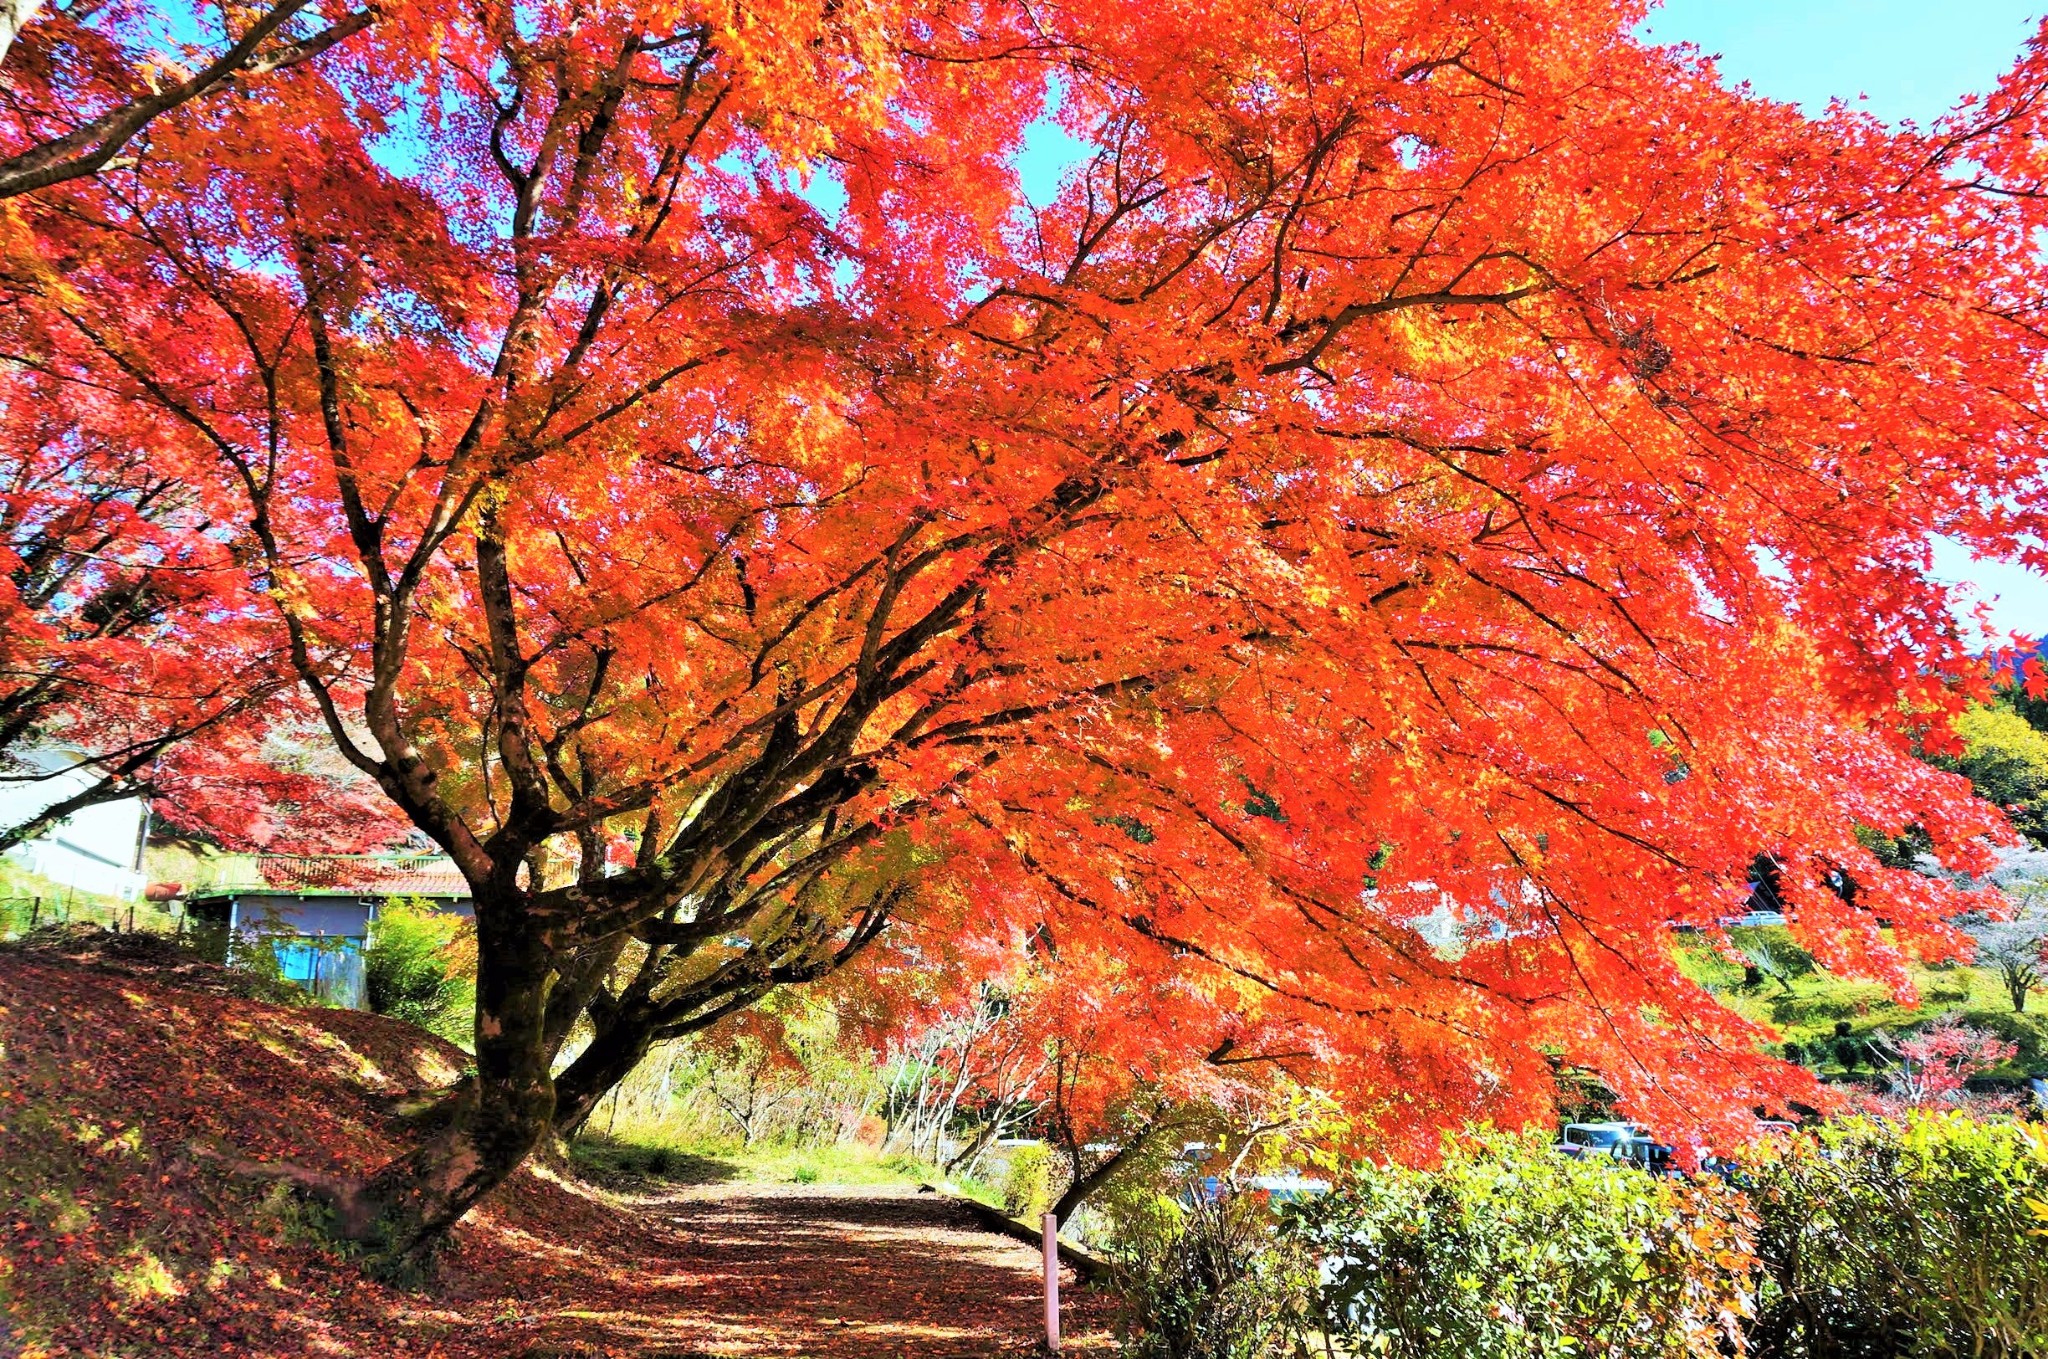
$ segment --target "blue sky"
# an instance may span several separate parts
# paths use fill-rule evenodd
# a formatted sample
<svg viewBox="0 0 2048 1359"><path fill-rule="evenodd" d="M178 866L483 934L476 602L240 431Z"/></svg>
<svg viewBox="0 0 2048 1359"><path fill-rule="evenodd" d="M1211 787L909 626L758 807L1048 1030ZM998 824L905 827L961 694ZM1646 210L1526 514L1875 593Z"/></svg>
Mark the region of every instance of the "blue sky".
<svg viewBox="0 0 2048 1359"><path fill-rule="evenodd" d="M1669 0L1646 24L1646 33L1659 42L1692 42L1709 54L1718 54L1721 74L1731 83L1747 81L1759 95L1794 102L1816 114L1838 96L1887 121L1932 122L1965 93L1988 91L2034 30L2048 0ZM1937 554L1936 572L1945 579L1970 581L1982 597L1994 599L1993 625L2034 635L2048 632L2048 580L2002 563L1973 562L1961 547L1944 543Z"/></svg>
<svg viewBox="0 0 2048 1359"><path fill-rule="evenodd" d="M1655 41L1694 43L1709 54L1720 54L1723 75L1733 81L1746 80L1764 96L1796 102L1816 114L1836 95L1854 101L1888 122L1909 119L1925 124L1942 115L1963 93L1986 90L2013 61L2043 11L2043 0L1667 0L1644 27Z"/></svg>

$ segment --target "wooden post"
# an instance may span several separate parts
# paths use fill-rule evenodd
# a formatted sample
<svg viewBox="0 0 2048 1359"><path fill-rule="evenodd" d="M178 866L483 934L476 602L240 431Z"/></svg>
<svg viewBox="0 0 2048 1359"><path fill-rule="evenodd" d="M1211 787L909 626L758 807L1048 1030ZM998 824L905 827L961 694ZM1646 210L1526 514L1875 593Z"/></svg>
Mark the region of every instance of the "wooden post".
<svg viewBox="0 0 2048 1359"><path fill-rule="evenodd" d="M1057 1219L1054 1213L1046 1212L1043 1217L1043 1252L1045 1287L1045 1321L1047 1351L1056 1354L1060 1351L1059 1292L1059 1267Z"/></svg>

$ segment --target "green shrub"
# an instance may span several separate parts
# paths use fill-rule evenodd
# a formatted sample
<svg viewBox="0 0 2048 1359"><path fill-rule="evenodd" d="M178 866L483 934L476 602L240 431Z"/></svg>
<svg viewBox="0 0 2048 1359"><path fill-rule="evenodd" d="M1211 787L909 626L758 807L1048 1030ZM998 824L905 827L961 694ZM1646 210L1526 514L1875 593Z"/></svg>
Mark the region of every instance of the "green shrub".
<svg viewBox="0 0 2048 1359"><path fill-rule="evenodd" d="M678 1147L589 1133L568 1144L569 1161L580 1176L606 1187L643 1191L662 1183L696 1184L729 1180L742 1172L739 1165Z"/></svg>
<svg viewBox="0 0 2048 1359"><path fill-rule="evenodd" d="M457 956L470 923L413 899L392 899L380 907L364 957L366 996L371 1010L407 1021L457 1042L466 1039L473 1019L474 984L458 974Z"/></svg>
<svg viewBox="0 0 2048 1359"><path fill-rule="evenodd" d="M2011 1066L2017 1071L2031 1074L2048 1072L2048 1015L2012 1012L2008 1007L1964 1011L1960 1022L1989 1032L2016 1046L2017 1054Z"/></svg>
<svg viewBox="0 0 2048 1359"><path fill-rule="evenodd" d="M284 1005L303 1006L315 1003L306 990L286 977L274 943L277 932L272 921L259 921L253 931L228 938L223 947L224 967L236 989L251 998Z"/></svg>
<svg viewBox="0 0 2048 1359"><path fill-rule="evenodd" d="M1050 1150L1042 1144L1033 1143L1012 1148L1002 1189L1004 1213L1035 1224L1052 1203L1051 1184L1052 1158Z"/></svg>
<svg viewBox="0 0 2048 1359"><path fill-rule="evenodd" d="M1835 983L1817 994L1781 994L1771 997L1767 1004L1771 1021L1777 1026L1787 1028L1819 1025L1842 1019L1853 1019L1892 1007L1892 996L1887 987L1875 983Z"/></svg>
<svg viewBox="0 0 2048 1359"><path fill-rule="evenodd" d="M1181 1202L1169 1193L1161 1192L1161 1185L1173 1185L1175 1178L1164 1166L1154 1176L1116 1175L1090 1199L1088 1206L1099 1226L1092 1225L1094 1234L1084 1238L1092 1245L1098 1243L1111 1253L1150 1249L1174 1239L1182 1228L1185 1210Z"/></svg>
<svg viewBox="0 0 2048 1359"><path fill-rule="evenodd" d="M1559 1157L1543 1137L1488 1135L1453 1140L1435 1171L1364 1168L1328 1195L1295 1205L1284 1214L1287 1237L1323 1263L1322 1325L1341 1350L1400 1359L1548 1359L1562 1355L1641 1359L1715 1355L1750 1305L1749 1229L1738 1196L1716 1185L1685 1185L1620 1167L1607 1160Z"/></svg>
<svg viewBox="0 0 2048 1359"><path fill-rule="evenodd" d="M1196 1195L1182 1212L1146 1219L1158 1232L1127 1235L1111 1252L1125 1354L1131 1359L1259 1359L1295 1353L1312 1324L1316 1298L1315 1260L1293 1238L1275 1233L1273 1216L1259 1194L1232 1194L1216 1199Z"/></svg>
<svg viewBox="0 0 2048 1359"><path fill-rule="evenodd" d="M1900 1122L1849 1120L1794 1139L1749 1170L1764 1283L1749 1352L1756 1359L1859 1359L1863 1356L1940 1359L1954 1354L2009 1359L2048 1353L2048 1249L2027 1235L2037 1225L2027 1200L2048 1199L2048 1153L2025 1125L1949 1114L1915 1114Z"/></svg>

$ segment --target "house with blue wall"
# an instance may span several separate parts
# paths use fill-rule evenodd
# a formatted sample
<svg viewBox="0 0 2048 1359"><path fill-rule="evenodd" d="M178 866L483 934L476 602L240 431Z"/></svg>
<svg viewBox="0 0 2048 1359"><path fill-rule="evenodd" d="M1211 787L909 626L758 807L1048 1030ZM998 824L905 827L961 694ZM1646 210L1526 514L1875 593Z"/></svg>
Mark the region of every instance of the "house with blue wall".
<svg viewBox="0 0 2048 1359"><path fill-rule="evenodd" d="M203 951L223 961L240 950L269 948L284 975L328 1003L359 1008L364 1004L362 955L374 933L378 910L392 898L414 898L434 908L467 918L473 911L466 883L451 861L436 854L341 855L223 855L209 863L207 880L182 895L184 929Z"/></svg>

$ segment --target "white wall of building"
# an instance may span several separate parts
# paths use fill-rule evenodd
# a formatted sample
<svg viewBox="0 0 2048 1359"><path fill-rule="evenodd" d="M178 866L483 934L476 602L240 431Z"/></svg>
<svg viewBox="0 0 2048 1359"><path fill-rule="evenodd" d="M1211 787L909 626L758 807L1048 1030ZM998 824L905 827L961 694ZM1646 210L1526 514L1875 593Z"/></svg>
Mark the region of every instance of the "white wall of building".
<svg viewBox="0 0 2048 1359"><path fill-rule="evenodd" d="M81 891L132 900L140 894L146 881L136 866L147 811L142 798L131 797L82 809L46 833L12 849L9 854L30 871ZM18 825L55 803L88 787L94 779L71 755L57 751L39 751L22 757L20 762L49 775L35 780L0 779L0 825Z"/></svg>

